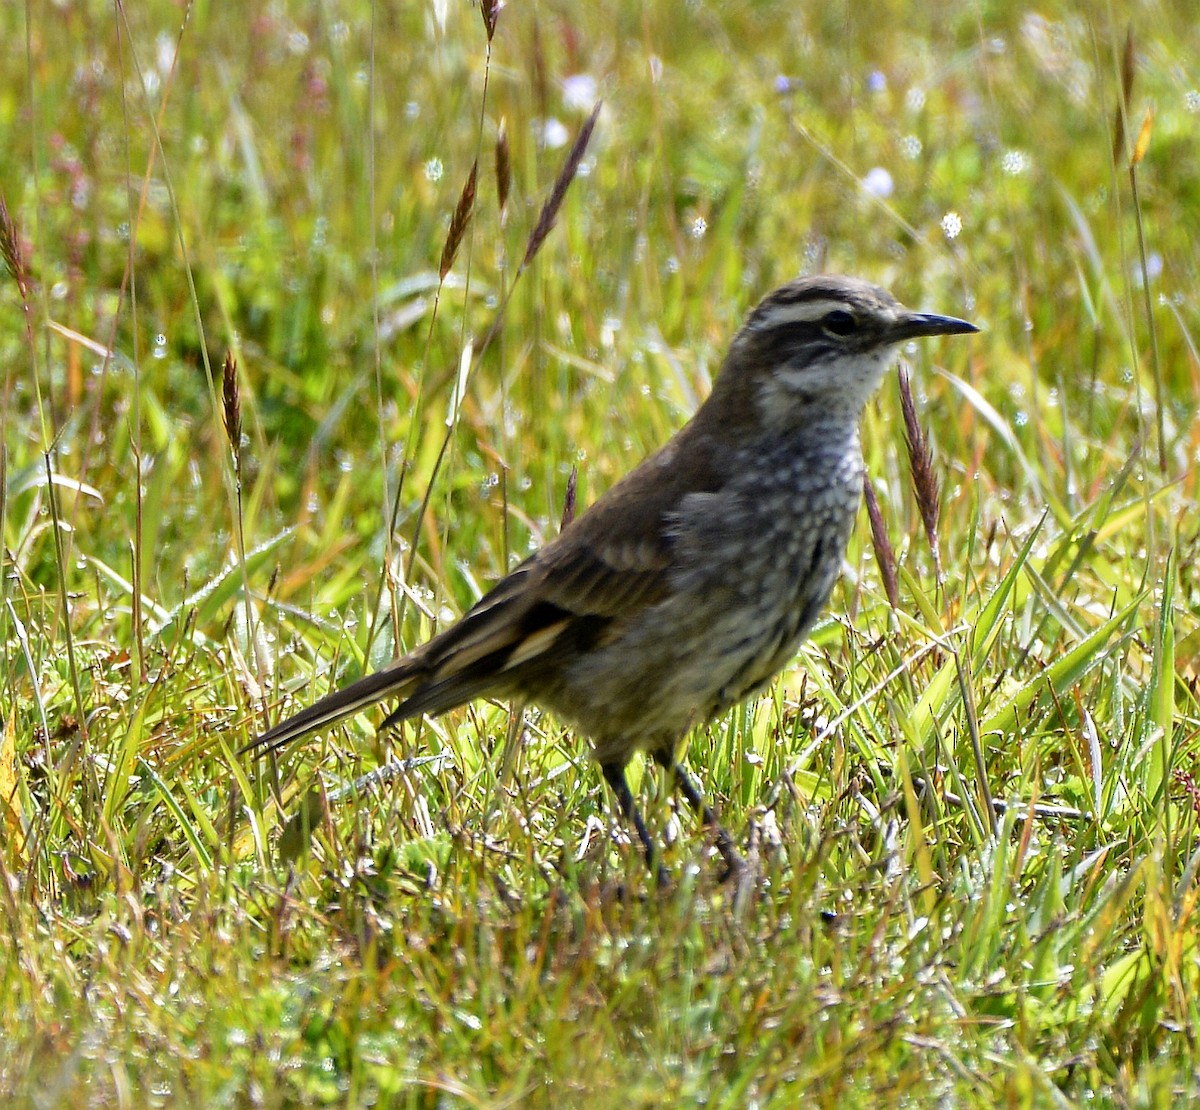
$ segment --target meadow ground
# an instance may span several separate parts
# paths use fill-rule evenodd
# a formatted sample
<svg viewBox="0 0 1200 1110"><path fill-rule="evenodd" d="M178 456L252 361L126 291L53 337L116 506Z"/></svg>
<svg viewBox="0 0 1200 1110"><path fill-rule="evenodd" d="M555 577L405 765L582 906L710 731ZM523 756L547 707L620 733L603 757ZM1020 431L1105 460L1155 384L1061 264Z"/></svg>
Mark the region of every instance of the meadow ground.
<svg viewBox="0 0 1200 1110"><path fill-rule="evenodd" d="M1198 484L1200 31L1189 3L1087 4L510 3L490 22L469 3L63 3L2 6L0 324L3 384L0 1091L8 1105L789 1106L910 1104L1167 1105L1195 1094L1198 1075ZM828 616L770 694L693 735L688 757L735 835L760 853L761 895L737 914L691 818L639 764L634 773L676 884L653 889L578 742L553 719L489 702L384 736L370 712L269 762L237 753L267 723L428 637L559 526L573 471L584 506L681 425L705 393L733 330L757 298L800 271L859 273L918 307L971 317L982 333L906 353L929 470L913 469L895 374L865 415L864 444L880 526L861 517Z"/></svg>

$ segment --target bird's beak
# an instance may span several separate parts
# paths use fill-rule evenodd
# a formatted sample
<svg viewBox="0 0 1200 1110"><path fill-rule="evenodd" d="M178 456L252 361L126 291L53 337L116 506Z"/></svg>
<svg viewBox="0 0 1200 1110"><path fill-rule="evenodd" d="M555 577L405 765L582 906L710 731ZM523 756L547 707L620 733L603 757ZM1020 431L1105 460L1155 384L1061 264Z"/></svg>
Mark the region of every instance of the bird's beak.
<svg viewBox="0 0 1200 1110"><path fill-rule="evenodd" d="M888 341L898 342L918 337L978 332L978 327L964 320L948 316L924 313L907 313L896 321L888 331Z"/></svg>

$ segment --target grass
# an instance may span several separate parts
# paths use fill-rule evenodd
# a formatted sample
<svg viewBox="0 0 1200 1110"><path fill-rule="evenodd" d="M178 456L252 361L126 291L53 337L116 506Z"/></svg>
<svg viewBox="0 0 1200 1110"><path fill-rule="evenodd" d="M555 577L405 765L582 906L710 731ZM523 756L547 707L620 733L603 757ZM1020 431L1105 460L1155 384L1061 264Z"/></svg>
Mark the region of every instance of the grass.
<svg viewBox="0 0 1200 1110"><path fill-rule="evenodd" d="M0 79L3 367L3 734L0 738L0 1090L11 1105L717 1105L952 1103L1169 1105L1197 1086L1198 630L1197 335L1196 26L1187 4L1149 3L1128 27L1104 5L644 5L511 4L488 25L470 5L111 6L80 3L0 8L12 63ZM759 843L764 889L745 914L734 913L692 821L646 772L639 786L679 884L656 893L631 845L611 836L606 797L578 742L551 718L484 703L390 736L370 713L268 764L236 755L266 722L420 642L559 526L573 471L585 506L683 422L705 392L739 319L773 285L813 268L863 274L917 306L971 317L981 335L911 350L914 415L941 487L934 554L929 474L914 495L900 388L891 378L864 420L865 456L894 563L894 606L864 512L828 616L769 695L692 736L688 757L738 838ZM571 168L571 145L602 98L594 132ZM502 122L508 176L495 170Z"/></svg>

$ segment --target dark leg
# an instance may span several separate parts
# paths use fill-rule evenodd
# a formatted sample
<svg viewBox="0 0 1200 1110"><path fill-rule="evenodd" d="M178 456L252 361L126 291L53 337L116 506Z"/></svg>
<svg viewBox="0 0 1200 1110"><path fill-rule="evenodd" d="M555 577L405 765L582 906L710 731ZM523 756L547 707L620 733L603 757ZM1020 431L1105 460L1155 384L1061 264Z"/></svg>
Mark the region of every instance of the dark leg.
<svg viewBox="0 0 1200 1110"><path fill-rule="evenodd" d="M707 804L695 782L670 752L654 752L654 758L672 777L677 788L700 817L703 824L714 832L716 845L726 865L725 879L743 873L745 864L732 839L721 825L713 809Z"/></svg>
<svg viewBox="0 0 1200 1110"><path fill-rule="evenodd" d="M655 875L660 885L668 885L669 879L665 867L661 864L657 848L636 805L625 776L625 765L621 763L603 763L601 767L602 774L614 794L620 814L634 826L651 873Z"/></svg>

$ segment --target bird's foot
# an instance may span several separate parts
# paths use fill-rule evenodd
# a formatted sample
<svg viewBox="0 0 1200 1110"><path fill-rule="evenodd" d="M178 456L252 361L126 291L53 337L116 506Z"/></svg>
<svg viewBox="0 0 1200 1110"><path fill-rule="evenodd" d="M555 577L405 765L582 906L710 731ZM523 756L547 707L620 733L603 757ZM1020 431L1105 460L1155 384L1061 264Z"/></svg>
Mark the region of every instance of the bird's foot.
<svg viewBox="0 0 1200 1110"><path fill-rule="evenodd" d="M735 916L741 916L761 889L762 875L761 858L759 850L757 829L752 827L747 851L744 856L734 848L731 840L717 841L724 865L719 875L719 882L728 892Z"/></svg>

